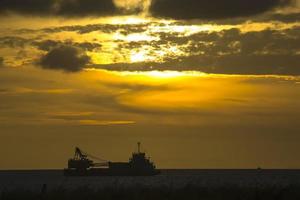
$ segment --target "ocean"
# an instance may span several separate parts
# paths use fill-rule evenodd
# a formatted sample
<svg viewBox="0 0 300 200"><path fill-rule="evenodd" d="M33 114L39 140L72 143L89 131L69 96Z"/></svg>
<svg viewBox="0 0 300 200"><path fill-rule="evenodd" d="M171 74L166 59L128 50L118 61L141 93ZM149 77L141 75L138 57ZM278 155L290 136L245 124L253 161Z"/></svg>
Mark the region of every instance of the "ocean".
<svg viewBox="0 0 300 200"><path fill-rule="evenodd" d="M75 189L81 187L89 187L95 189L100 189L112 187L115 188L119 187L122 188L139 186L140 187L153 188L160 187L181 188L192 185L202 187L221 187L228 186L253 187L266 187L279 186L300 185L300 170L236 170L220 170L205 169L199 170L194 170L164 169L160 175L149 177L65 177L62 170L24 170L0 171L0 190L13 190L18 189L35 190L39 191L46 183L48 190L60 188L69 189Z"/></svg>

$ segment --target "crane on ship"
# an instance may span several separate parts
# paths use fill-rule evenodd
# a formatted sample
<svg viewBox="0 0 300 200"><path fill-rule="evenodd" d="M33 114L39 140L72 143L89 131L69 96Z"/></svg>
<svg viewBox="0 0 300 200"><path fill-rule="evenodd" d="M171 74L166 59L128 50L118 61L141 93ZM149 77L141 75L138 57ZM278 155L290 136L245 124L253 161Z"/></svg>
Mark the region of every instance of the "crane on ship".
<svg viewBox="0 0 300 200"><path fill-rule="evenodd" d="M83 151L78 147L75 148L75 153L73 158L69 159L68 164L68 168L70 169L74 169L80 171L85 171L90 168L95 167L108 167L109 163L109 161L105 160L89 154ZM97 160L98 162L97 163L90 159L92 159Z"/></svg>

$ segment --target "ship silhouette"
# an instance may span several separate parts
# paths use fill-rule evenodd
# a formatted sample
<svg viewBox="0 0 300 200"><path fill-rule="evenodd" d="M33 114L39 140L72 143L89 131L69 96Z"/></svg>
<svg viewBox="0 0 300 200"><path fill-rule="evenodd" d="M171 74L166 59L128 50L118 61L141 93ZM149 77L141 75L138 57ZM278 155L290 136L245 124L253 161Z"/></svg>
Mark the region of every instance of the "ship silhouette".
<svg viewBox="0 0 300 200"><path fill-rule="evenodd" d="M74 157L68 160L68 168L64 169L64 175L67 176L153 176L161 173L156 168L155 164L151 161L149 157L146 157L146 153L141 151L140 144L138 142L138 148L137 152L133 152L131 157L128 162L112 162L104 160L88 154L88 153L83 152L80 148L76 147ZM97 163L91 159L99 160Z"/></svg>

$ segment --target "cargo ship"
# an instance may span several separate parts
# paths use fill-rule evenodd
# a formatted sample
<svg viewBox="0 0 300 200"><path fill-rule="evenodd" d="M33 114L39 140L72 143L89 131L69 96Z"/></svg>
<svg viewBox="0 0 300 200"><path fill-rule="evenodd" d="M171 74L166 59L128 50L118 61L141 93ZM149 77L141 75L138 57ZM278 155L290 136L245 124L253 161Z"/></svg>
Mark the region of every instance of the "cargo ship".
<svg viewBox="0 0 300 200"><path fill-rule="evenodd" d="M64 169L64 175L67 176L152 176L160 174L160 171L156 168L155 164L151 161L149 157L146 157L146 153L141 151L140 144L138 142L138 148L137 152L133 152L131 157L128 162L112 162L104 160L88 154L88 153L83 152L80 148L76 147L74 157L68 160L68 168ZM99 160L97 163L92 160L93 159Z"/></svg>

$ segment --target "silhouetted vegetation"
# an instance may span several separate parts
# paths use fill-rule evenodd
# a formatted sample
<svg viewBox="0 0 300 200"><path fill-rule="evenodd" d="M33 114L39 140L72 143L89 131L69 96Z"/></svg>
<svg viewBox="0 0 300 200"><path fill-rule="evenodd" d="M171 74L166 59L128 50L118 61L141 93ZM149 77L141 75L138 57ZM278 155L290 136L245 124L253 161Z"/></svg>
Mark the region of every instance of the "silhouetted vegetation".
<svg viewBox="0 0 300 200"><path fill-rule="evenodd" d="M300 199L300 186L276 187L277 186L271 187L258 188L252 187L243 187L233 186L209 188L207 187L199 187L190 185L183 188L173 188L169 187L151 188L139 187L139 186L127 188L117 187L104 188L96 190L89 187L83 187L75 189L69 189L59 188L48 191L44 187L38 192L20 189L10 191L2 190L0 199L3 200L95 200L120 200L118 199L127 200L185 200L183 199L193 200L199 199L210 200L283 200Z"/></svg>

